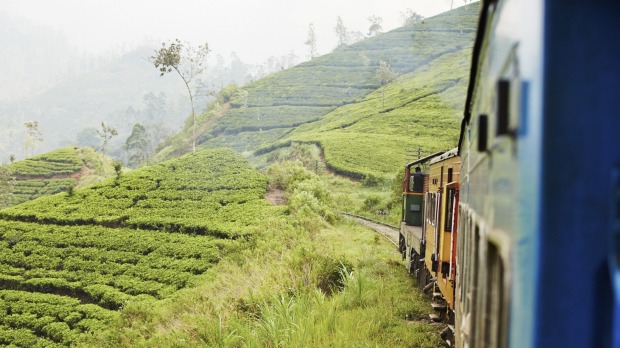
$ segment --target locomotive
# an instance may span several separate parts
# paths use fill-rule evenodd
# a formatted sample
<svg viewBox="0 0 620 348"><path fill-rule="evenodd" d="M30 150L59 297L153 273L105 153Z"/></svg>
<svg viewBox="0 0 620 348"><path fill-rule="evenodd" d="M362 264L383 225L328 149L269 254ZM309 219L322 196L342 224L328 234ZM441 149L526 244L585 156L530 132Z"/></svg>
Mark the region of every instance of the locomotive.
<svg viewBox="0 0 620 348"><path fill-rule="evenodd" d="M447 321L452 332L449 344L458 347L620 347L620 133L620 11L620 4L610 0L577 1L555 0L483 0L472 58L470 77L458 148L407 164L403 189L403 217L400 231L400 248L409 270L417 276L420 285L434 292L438 319ZM425 163L427 174L414 170Z"/></svg>

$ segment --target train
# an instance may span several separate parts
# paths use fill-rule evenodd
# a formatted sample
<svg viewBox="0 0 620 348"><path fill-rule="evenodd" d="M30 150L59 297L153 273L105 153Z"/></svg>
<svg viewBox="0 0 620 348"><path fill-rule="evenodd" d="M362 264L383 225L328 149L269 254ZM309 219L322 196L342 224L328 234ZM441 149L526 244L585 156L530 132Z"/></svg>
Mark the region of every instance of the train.
<svg viewBox="0 0 620 348"><path fill-rule="evenodd" d="M458 145L453 150L436 153L407 164L403 181L403 203L399 246L407 268L433 297L434 320L449 323L442 335L451 347L541 348L546 347L620 347L620 38L620 4L610 0L482 0Z"/></svg>

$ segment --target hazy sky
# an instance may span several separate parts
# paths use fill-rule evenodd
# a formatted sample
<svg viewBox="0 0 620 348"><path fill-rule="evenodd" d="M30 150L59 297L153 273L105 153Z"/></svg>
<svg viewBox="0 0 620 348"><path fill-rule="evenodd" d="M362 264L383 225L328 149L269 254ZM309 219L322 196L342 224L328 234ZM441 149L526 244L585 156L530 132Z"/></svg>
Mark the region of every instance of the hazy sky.
<svg viewBox="0 0 620 348"><path fill-rule="evenodd" d="M336 45L335 25L337 16L341 16L346 27L366 34L369 26L368 17L374 15L382 17L385 32L402 24L401 14L408 8L427 17L449 10L450 2L445 0L210 0L0 0L0 11L15 17L25 18L32 23L45 25L63 32L68 41L87 52L98 53L126 44L136 45L149 40L156 43L176 38L197 44L207 41L213 52L227 57L231 52L236 52L246 63L261 63L271 56L283 56L293 51L302 60L306 60L307 50L303 43L306 39L309 23L314 23L316 29L318 50L320 54L329 53ZM456 0L455 6L464 4Z"/></svg>

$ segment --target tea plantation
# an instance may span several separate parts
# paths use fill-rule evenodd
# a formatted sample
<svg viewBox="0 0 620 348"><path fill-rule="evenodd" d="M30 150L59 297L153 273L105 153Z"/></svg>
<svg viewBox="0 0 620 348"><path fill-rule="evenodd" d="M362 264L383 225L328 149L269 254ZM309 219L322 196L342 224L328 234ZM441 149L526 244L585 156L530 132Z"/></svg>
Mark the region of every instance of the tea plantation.
<svg viewBox="0 0 620 348"><path fill-rule="evenodd" d="M15 179L12 183L11 194L6 203L10 206L22 203L39 197L67 191L101 181L114 173L112 159L97 152L91 148L84 148L69 147L59 149L2 166L11 178Z"/></svg>
<svg viewBox="0 0 620 348"><path fill-rule="evenodd" d="M268 155L271 151L297 143L315 143L323 152L327 168L336 173L358 179L381 180L391 177L419 148L424 154L456 147L460 115L467 85L471 51L477 21L478 7L476 2L425 20L414 25L400 28L337 50L333 52L243 86L248 98L243 102L233 92L223 111L209 110L204 120L210 119L209 113L222 113L212 125L202 128L198 141L200 148L228 147L250 155ZM381 60L387 61L399 76L395 81L381 88L377 74L377 68ZM167 143L156 157L164 158L189 151L189 143L180 141ZM188 127L176 137L181 139L190 137Z"/></svg>
<svg viewBox="0 0 620 348"><path fill-rule="evenodd" d="M242 157L229 150L204 151L118 176L86 189L45 197L0 211L0 344L12 344L23 347L73 344L83 334L101 329L118 315L116 311L129 301L152 301L167 298L178 290L193 285L198 277L228 253L242 247L248 235L260 228L260 221L269 216L281 216L283 208L271 206L262 198L266 190L268 178L252 169Z"/></svg>
<svg viewBox="0 0 620 348"><path fill-rule="evenodd" d="M84 162L78 153L78 149L71 147L57 150L6 165L7 169L16 180L12 190L13 196L10 204L18 204L44 195L48 195L64 191L76 185L77 181L71 177L81 171L84 166Z"/></svg>

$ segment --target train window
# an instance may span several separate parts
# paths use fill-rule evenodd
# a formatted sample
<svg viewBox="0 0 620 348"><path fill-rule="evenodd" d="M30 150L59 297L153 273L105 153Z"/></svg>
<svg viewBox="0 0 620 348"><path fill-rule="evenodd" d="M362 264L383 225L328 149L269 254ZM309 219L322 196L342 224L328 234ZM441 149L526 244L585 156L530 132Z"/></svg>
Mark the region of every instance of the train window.
<svg viewBox="0 0 620 348"><path fill-rule="evenodd" d="M471 241L470 258L471 256L469 278L466 285L469 287L467 295L469 302L468 308L473 320L470 330L470 346L476 347L478 330L476 323L477 314L478 294L478 278L481 274L479 267L479 259L478 255L480 242L480 233L481 233L479 224L475 221L473 221L473 234L470 240Z"/></svg>
<svg viewBox="0 0 620 348"><path fill-rule="evenodd" d="M448 168L447 177L447 182L450 183L453 181L453 168Z"/></svg>
<svg viewBox="0 0 620 348"><path fill-rule="evenodd" d="M509 116L510 102L509 98L510 94L510 80L501 80L497 82L497 108L496 112L497 114L496 135L499 136L509 134L509 123L510 121Z"/></svg>
<svg viewBox="0 0 620 348"><path fill-rule="evenodd" d="M427 196L426 215L427 223L433 226L436 226L438 218L438 201L440 197L438 193L434 193L428 192L426 198Z"/></svg>
<svg viewBox="0 0 620 348"><path fill-rule="evenodd" d="M448 188L446 191L446 205L445 214L444 227L444 231L448 232L452 232L454 206L455 196L455 192L456 192L454 188Z"/></svg>
<svg viewBox="0 0 620 348"><path fill-rule="evenodd" d="M487 243L487 249L486 266L487 274L485 298L485 307L483 320L484 326L484 346L489 347L501 347L505 346L502 332L503 326L504 300L504 267L499 250L495 244L491 243Z"/></svg>

